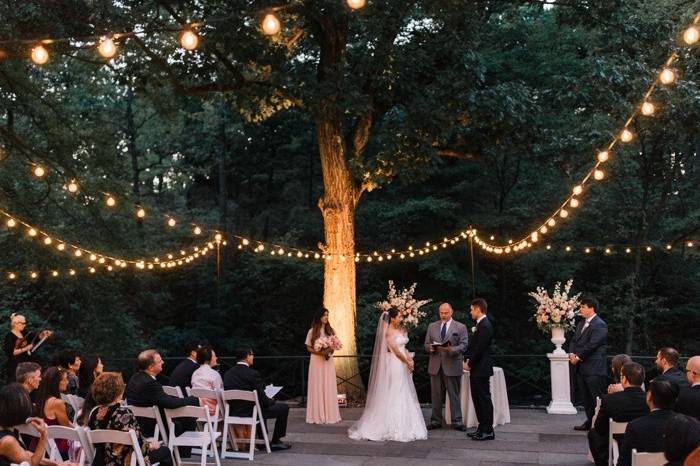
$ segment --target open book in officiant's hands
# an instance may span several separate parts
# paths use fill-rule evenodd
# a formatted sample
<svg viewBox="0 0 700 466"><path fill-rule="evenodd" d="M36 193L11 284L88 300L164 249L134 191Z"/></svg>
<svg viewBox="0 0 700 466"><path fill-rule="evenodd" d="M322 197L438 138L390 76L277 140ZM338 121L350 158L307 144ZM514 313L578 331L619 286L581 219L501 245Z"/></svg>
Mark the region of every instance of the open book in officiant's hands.
<svg viewBox="0 0 700 466"><path fill-rule="evenodd" d="M446 347L451 346L451 344L449 340L442 343L437 342L433 341L430 345L434 348L439 347Z"/></svg>
<svg viewBox="0 0 700 466"><path fill-rule="evenodd" d="M268 398L274 398L279 392L284 387L280 386L275 386L271 384L270 384L265 387L265 393Z"/></svg>

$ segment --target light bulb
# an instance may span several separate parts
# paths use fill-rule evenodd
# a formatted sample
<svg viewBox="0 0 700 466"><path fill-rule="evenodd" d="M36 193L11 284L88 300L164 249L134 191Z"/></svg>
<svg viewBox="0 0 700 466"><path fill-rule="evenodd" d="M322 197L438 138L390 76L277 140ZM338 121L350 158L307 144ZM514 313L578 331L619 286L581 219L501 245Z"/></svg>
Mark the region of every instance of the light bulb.
<svg viewBox="0 0 700 466"><path fill-rule="evenodd" d="M39 65L45 64L49 58L49 54L46 48L42 45L38 45L31 49L31 58L33 62Z"/></svg>
<svg viewBox="0 0 700 466"><path fill-rule="evenodd" d="M37 235L37 230L33 228L30 228L28 231L28 235L32 237L33 237Z"/></svg>
<svg viewBox="0 0 700 466"><path fill-rule="evenodd" d="M672 84L675 80L676 76L673 70L669 68L665 68L661 73L659 78L662 83L667 85Z"/></svg>
<svg viewBox="0 0 700 466"><path fill-rule="evenodd" d="M692 248L694 245L695 244L691 241L688 241L687 243L687 247Z"/></svg>
<svg viewBox="0 0 700 466"><path fill-rule="evenodd" d="M358 9L363 8L366 4L366 0L347 0L347 5L352 9Z"/></svg>
<svg viewBox="0 0 700 466"><path fill-rule="evenodd" d="M57 249L60 251L64 251L66 246L65 245L64 243L60 243L57 245Z"/></svg>
<svg viewBox="0 0 700 466"><path fill-rule="evenodd" d="M80 249L76 249L74 253L76 257L81 257L82 255L82 251Z"/></svg>
<svg viewBox="0 0 700 466"><path fill-rule="evenodd" d="M597 157L598 161L602 163L606 162L609 158L609 152L607 151L600 151L597 155Z"/></svg>
<svg viewBox="0 0 700 466"><path fill-rule="evenodd" d="M577 198L572 198L570 202L570 206L573 208L577 208L580 204L580 203Z"/></svg>
<svg viewBox="0 0 700 466"><path fill-rule="evenodd" d="M91 254L89 257L90 260L93 261L97 260L97 256L95 254Z"/></svg>
<svg viewBox="0 0 700 466"><path fill-rule="evenodd" d="M16 278L16 274L14 273L9 273L8 277L9 277L10 280L14 280Z"/></svg>
<svg viewBox="0 0 700 466"><path fill-rule="evenodd" d="M110 207L112 207L116 205L116 201L112 196L108 196L106 199L106 205Z"/></svg>
<svg viewBox="0 0 700 466"><path fill-rule="evenodd" d="M30 275L31 278L34 279L38 277L38 274L35 272L31 272Z"/></svg>
<svg viewBox="0 0 700 466"><path fill-rule="evenodd" d="M548 230L547 226L543 225L540 229L540 233L542 234L546 234L548 231Z"/></svg>
<svg viewBox="0 0 700 466"><path fill-rule="evenodd" d="M50 237L46 237L44 240L44 244L46 245L50 245L52 243L52 239Z"/></svg>
<svg viewBox="0 0 700 466"><path fill-rule="evenodd" d="M655 111L655 107L653 103L649 102L644 102L641 107L641 111L643 115L648 116L652 115Z"/></svg>
<svg viewBox="0 0 700 466"><path fill-rule="evenodd" d="M570 246L566 246L565 249L568 253L569 252L571 251L571 247Z"/></svg>
<svg viewBox="0 0 700 466"><path fill-rule="evenodd" d="M589 248L585 248L585 253L587 253L587 254L591 252L591 249Z"/></svg>
<svg viewBox="0 0 700 466"><path fill-rule="evenodd" d="M221 241L222 239L222 235L219 233L217 233L214 238L217 241Z"/></svg>
<svg viewBox="0 0 700 466"><path fill-rule="evenodd" d="M652 251L652 247L651 246L647 246L646 249L647 252L651 252Z"/></svg>
<svg viewBox="0 0 700 466"><path fill-rule="evenodd" d="M172 218L169 218L167 224L168 222L168 226L173 227L176 225L176 220Z"/></svg>
<svg viewBox="0 0 700 466"><path fill-rule="evenodd" d="M696 27L692 26L687 29L686 30L683 35L683 40L687 43L685 44L691 45L695 43L699 40L700 36L700 33Z"/></svg>
<svg viewBox="0 0 700 466"><path fill-rule="evenodd" d="M139 208L136 213L137 217L139 218L143 218L146 216L146 212L145 209L141 208Z"/></svg>
<svg viewBox="0 0 700 466"><path fill-rule="evenodd" d="M201 228L198 226L197 225L194 229L194 234L196 235L200 235L202 232Z"/></svg>
<svg viewBox="0 0 700 466"><path fill-rule="evenodd" d="M50 274L54 277L56 277L60 274L56 271L52 271L52 274Z"/></svg>
<svg viewBox="0 0 700 466"><path fill-rule="evenodd" d="M533 242L537 242L539 238L537 232L533 232L532 234L531 232L531 239Z"/></svg>
<svg viewBox="0 0 700 466"><path fill-rule="evenodd" d="M631 247L630 249L629 247L625 249L625 252L629 254L630 252L631 254Z"/></svg>
<svg viewBox="0 0 700 466"><path fill-rule="evenodd" d="M556 224L556 220L555 222L554 218L550 218L547 223L549 227L554 227Z"/></svg>
<svg viewBox="0 0 700 466"><path fill-rule="evenodd" d="M11 228L15 227L17 223L16 222L13 218L9 218L6 223L9 228Z"/></svg>
<svg viewBox="0 0 700 466"><path fill-rule="evenodd" d="M560 217L563 218L567 218L569 214L567 210L565 209L561 209L561 211L559 213Z"/></svg>
<svg viewBox="0 0 700 466"><path fill-rule="evenodd" d="M605 176L604 172L602 170L596 169L594 172L594 179L599 181L603 179Z"/></svg>
<svg viewBox="0 0 700 466"><path fill-rule="evenodd" d="M73 276L76 273L75 270L71 269L69 271L69 275Z"/></svg>
<svg viewBox="0 0 700 466"><path fill-rule="evenodd" d="M116 53L117 48L114 42L111 38L103 37L98 47L98 50L101 56L105 58L112 58Z"/></svg>
<svg viewBox="0 0 700 466"><path fill-rule="evenodd" d="M33 174L37 177L43 177L45 174L46 173L44 168L38 165L34 167Z"/></svg>
<svg viewBox="0 0 700 466"><path fill-rule="evenodd" d="M74 181L71 181L67 186L67 190L71 193L75 193L77 192L79 188L78 184Z"/></svg>
<svg viewBox="0 0 700 466"><path fill-rule="evenodd" d="M94 267L90 267L89 270L90 273L93 274L97 271L96 270Z"/></svg>
<svg viewBox="0 0 700 466"><path fill-rule="evenodd" d="M262 22L262 26L263 32L267 35L274 35L278 33L281 29L281 25L280 21L277 16L269 12L264 18Z"/></svg>
<svg viewBox="0 0 700 466"><path fill-rule="evenodd" d="M634 136L632 132L627 129L625 129L620 133L620 137L621 141L626 143L631 141L632 140Z"/></svg>
<svg viewBox="0 0 700 466"><path fill-rule="evenodd" d="M184 30L180 36L180 43L183 48L187 50L193 50L198 47L199 41L199 36L193 31L189 29Z"/></svg>
<svg viewBox="0 0 700 466"><path fill-rule="evenodd" d="M578 185L573 188L573 194L576 195L580 195L583 191L583 187L580 185Z"/></svg>

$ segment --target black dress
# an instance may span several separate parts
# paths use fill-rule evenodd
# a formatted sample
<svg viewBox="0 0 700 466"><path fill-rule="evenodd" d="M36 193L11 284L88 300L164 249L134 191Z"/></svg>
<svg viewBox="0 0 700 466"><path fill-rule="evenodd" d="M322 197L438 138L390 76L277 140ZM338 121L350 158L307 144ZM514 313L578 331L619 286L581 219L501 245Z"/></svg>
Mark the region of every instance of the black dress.
<svg viewBox="0 0 700 466"><path fill-rule="evenodd" d="M8 332L3 341L3 350L7 357L6 370L6 379L7 383L15 382L15 374L18 363L27 362L31 360L28 352L24 352L18 355L14 356L14 350L22 348L26 346L30 343L32 337L28 334L22 341L12 332Z"/></svg>

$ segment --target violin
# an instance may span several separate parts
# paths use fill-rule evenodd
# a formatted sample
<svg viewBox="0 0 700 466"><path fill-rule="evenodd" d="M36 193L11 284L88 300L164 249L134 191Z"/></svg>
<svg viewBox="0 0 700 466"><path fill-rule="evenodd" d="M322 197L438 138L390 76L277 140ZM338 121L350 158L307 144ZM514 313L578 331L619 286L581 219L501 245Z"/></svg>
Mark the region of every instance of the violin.
<svg viewBox="0 0 700 466"><path fill-rule="evenodd" d="M14 348L15 350L24 348L30 345L33 347L26 353L31 354L34 349L34 345L40 345L46 339L53 335L53 331L46 329L40 332L32 337L32 333L27 333L26 336L21 337L16 340ZM37 339L39 343L37 344Z"/></svg>

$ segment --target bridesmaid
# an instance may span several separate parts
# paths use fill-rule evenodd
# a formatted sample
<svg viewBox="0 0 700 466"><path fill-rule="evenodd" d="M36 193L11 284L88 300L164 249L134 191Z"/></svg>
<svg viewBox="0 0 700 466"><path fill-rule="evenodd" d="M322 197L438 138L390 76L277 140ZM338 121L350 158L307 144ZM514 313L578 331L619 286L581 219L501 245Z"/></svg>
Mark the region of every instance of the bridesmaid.
<svg viewBox="0 0 700 466"><path fill-rule="evenodd" d="M308 384L306 418L306 423L321 424L333 424L341 421L337 398L336 372L332 355L327 359L323 352L314 350L314 344L319 337L327 337L336 334L329 323L329 311L321 307L313 320L311 329L308 331L305 344L310 356L310 361L308 377Z"/></svg>

